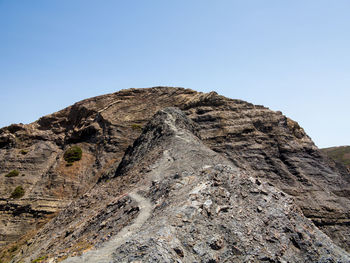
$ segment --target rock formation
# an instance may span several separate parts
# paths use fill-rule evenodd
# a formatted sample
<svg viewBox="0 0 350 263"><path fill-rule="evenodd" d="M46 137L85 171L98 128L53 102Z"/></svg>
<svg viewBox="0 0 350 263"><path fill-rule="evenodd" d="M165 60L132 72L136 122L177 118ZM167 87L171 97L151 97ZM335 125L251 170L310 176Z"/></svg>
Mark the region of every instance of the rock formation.
<svg viewBox="0 0 350 263"><path fill-rule="evenodd" d="M277 262L349 262L350 227L349 175L331 166L298 124L278 112L242 101L229 99L212 92L207 94L180 88L157 87L148 89L132 89L85 100L56 113L44 117L29 125L11 125L0 130L0 170L1 178L0 223L3 261L28 262L37 259L72 262L130 262L139 260L149 262L250 262L258 261ZM83 152L81 160L68 165L62 156L70 146L79 146ZM16 186L22 186L25 192L23 197L16 199L9 197ZM5 177L11 170L18 170L19 176Z"/></svg>
<svg viewBox="0 0 350 263"><path fill-rule="evenodd" d="M333 168L334 169L338 170L338 172L345 175L350 173L350 146L339 146L337 147L324 148L320 151L325 154L325 157L328 162L329 166Z"/></svg>

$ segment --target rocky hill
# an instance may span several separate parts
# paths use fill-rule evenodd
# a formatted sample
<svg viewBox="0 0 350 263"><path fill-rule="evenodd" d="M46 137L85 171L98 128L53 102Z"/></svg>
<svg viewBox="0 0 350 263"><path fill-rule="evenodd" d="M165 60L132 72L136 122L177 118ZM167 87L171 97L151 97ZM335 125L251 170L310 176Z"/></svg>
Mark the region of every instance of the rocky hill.
<svg viewBox="0 0 350 263"><path fill-rule="evenodd" d="M29 125L18 124L0 129L0 218L2 262L60 261L75 262L192 262L349 262L350 236L350 174L332 166L298 124L281 113L242 101L229 99L214 93L202 93L180 88L156 87L148 89L130 89L81 101L61 111L44 117ZM67 151L73 147L82 151L81 157L73 161L67 158Z"/></svg>
<svg viewBox="0 0 350 263"><path fill-rule="evenodd" d="M322 152L329 158L331 163L333 162L335 166L342 170L347 169L347 172L350 173L350 146L339 146L337 147L333 147L325 148L321 149L321 153Z"/></svg>

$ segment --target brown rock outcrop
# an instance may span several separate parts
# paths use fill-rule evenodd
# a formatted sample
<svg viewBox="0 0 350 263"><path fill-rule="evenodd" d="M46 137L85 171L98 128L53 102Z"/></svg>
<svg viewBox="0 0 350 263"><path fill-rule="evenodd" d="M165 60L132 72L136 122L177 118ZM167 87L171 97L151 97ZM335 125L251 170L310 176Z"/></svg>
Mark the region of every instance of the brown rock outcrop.
<svg viewBox="0 0 350 263"><path fill-rule="evenodd" d="M42 225L73 201L78 202L79 198L96 184L103 184L112 178L127 149L140 134L142 129L157 111L167 107L179 107L197 126L197 133L204 144L240 169L250 171L275 187L294 197L303 214L311 220L338 245L347 250L350 246L350 202L348 193L350 189L349 175L330 168L320 152L300 126L280 113L242 101L229 99L212 92L207 94L179 88L156 87L148 89L130 89L81 101L61 111L44 117L29 125L11 125L0 130L0 214L1 244L5 246L32 230L42 228ZM64 150L73 145L77 145L83 149L82 160L67 167L63 157ZM19 185L23 186L26 194L20 199L16 200L9 198L14 188ZM21 175L11 178L3 176L13 169L17 169ZM108 200L113 196L107 188L104 193L94 193ZM87 235L83 237L93 245L101 240ZM62 242L61 250L69 250L69 243ZM132 210L133 201L125 197ZM218 248L220 243L217 239L212 246ZM123 181L119 184L129 184L133 182ZM131 214L130 220L136 215L134 210ZM120 227L115 226L115 231L109 234L116 233ZM118 169L123 172L124 163ZM129 180L138 180L133 175Z"/></svg>

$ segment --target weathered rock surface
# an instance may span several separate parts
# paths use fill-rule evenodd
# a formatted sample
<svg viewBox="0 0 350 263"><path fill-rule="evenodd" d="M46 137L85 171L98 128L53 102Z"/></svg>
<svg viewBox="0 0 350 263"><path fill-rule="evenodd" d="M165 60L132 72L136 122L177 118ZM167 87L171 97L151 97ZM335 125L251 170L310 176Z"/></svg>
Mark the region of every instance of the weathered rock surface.
<svg viewBox="0 0 350 263"><path fill-rule="evenodd" d="M338 170L339 173L344 174L349 174L350 172L350 146L339 146L337 147L333 147L320 149L322 153L324 153L329 165L334 169Z"/></svg>
<svg viewBox="0 0 350 263"><path fill-rule="evenodd" d="M335 244L311 222L302 213L291 197L263 180L256 177L253 170L241 169L222 156L211 150L195 135L197 128L181 111L173 108L168 108L157 113L145 128L142 134L128 150L118 168L114 171L110 171L108 181L101 181L80 199L70 205L40 231L27 247L23 247L22 254L28 262L45 254L50 259L57 260L65 254L64 248L68 246L77 247L82 241L101 240L96 248L85 247L88 251L79 256L69 257L63 262L134 262L139 260L146 262L255 262L263 261L276 262L346 262L350 260L349 255ZM108 241L103 242L103 236L107 237ZM71 233L67 233L66 229L71 229Z"/></svg>
<svg viewBox="0 0 350 263"><path fill-rule="evenodd" d="M58 259L94 247L99 247L116 237L126 227L135 222L142 211L138 202L128 194L133 192L149 200L155 206L150 217L140 229L135 238L119 246L114 258L116 262L132 260L126 253L146 245L143 254L145 259L151 260L156 247L159 254L174 260L178 257L184 262L198 261L209 262L228 260L269 260L275 262L302 261L334 262L330 259L346 262L347 254L336 245L348 250L350 242L350 226L349 175L330 167L317 148L299 125L278 112L237 100L231 100L213 93L206 94L179 88L157 88L136 90L131 89L86 100L27 125L11 125L0 130L0 169L1 179L0 227L3 246L27 234L12 253L6 252L6 258L17 254L13 261L33 259L45 255ZM177 118L177 112L170 114L175 120L174 128L162 118L154 118L158 123L149 124L132 148L128 148L140 134L141 130L157 111L170 106L179 107L195 125L183 118ZM64 152L70 145L79 145L83 150L83 159L67 167L63 157ZM24 197L15 201L8 197L17 185L22 185L26 191ZM206 185L192 201L190 192L202 184ZM2 176L15 168L22 175L10 178ZM169 167L156 171L168 157ZM263 224L263 218L271 218L272 226ZM320 232L305 216L312 220L330 239ZM266 241L271 238L275 230L277 243ZM174 242L162 241L166 236L174 238ZM218 198L218 188L227 197ZM155 233L155 240L147 239L150 233ZM185 214L193 221L180 220ZM197 220L203 229L195 229ZM234 243L246 239L239 247ZM213 236L213 241L203 240L209 236ZM179 217L170 214L179 212ZM179 141L171 145L170 140ZM202 245L196 243L197 238ZM180 247L172 247L175 243ZM42 227L52 217L51 221Z"/></svg>

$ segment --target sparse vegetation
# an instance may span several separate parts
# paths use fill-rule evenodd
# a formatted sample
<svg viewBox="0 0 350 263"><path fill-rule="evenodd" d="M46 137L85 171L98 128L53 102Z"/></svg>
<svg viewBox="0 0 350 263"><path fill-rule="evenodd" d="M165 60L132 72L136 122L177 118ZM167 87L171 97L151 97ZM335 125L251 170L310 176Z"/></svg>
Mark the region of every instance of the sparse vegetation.
<svg viewBox="0 0 350 263"><path fill-rule="evenodd" d="M72 246L71 251L73 251L79 254L82 254L84 250L85 250L91 247L92 246L88 241L84 240L81 240L77 242Z"/></svg>
<svg viewBox="0 0 350 263"><path fill-rule="evenodd" d="M19 152L23 155L25 155L30 151L27 149L23 149Z"/></svg>
<svg viewBox="0 0 350 263"><path fill-rule="evenodd" d="M36 259L31 261L31 263L39 263L44 261L47 257L48 256L43 256L41 257L40 257Z"/></svg>
<svg viewBox="0 0 350 263"><path fill-rule="evenodd" d="M62 255L64 256L59 256L57 260L57 262L59 262L63 261L68 258L68 255Z"/></svg>
<svg viewBox="0 0 350 263"><path fill-rule="evenodd" d="M25 193L25 191L23 187L21 186L17 186L11 194L11 196L9 197L17 199L23 197L23 196Z"/></svg>
<svg viewBox="0 0 350 263"><path fill-rule="evenodd" d="M2 250L0 253L0 263L6 263L11 262L11 261L16 253L17 252L18 252L21 247L27 244L27 243L31 238L35 236L35 235L39 229L38 227L38 229L34 229L30 230L24 235L19 239L16 242L9 244L2 248ZM18 248L13 252L9 252L15 247ZM18 263L23 263L23 261L19 261ZM58 215L56 213L52 213L54 214ZM51 217L52 215L52 214L50 215Z"/></svg>
<svg viewBox="0 0 350 263"><path fill-rule="evenodd" d="M350 168L350 146L343 146L339 147L334 147L322 149L321 150L326 153L329 157L335 161L339 162Z"/></svg>
<svg viewBox="0 0 350 263"><path fill-rule="evenodd" d="M15 177L19 175L19 171L17 170L14 170L10 171L7 175L6 173L5 177Z"/></svg>
<svg viewBox="0 0 350 263"><path fill-rule="evenodd" d="M66 152L64 154L64 159L67 163L66 166L70 166L76 161L77 161L81 160L82 156L82 150L81 148L77 146L74 146L66 150Z"/></svg>
<svg viewBox="0 0 350 263"><path fill-rule="evenodd" d="M133 130L142 131L142 126L139 124L132 124L131 127Z"/></svg>
<svg viewBox="0 0 350 263"><path fill-rule="evenodd" d="M17 244L16 246L15 244L14 246L12 246L9 250L10 253L15 252L18 248Z"/></svg>

